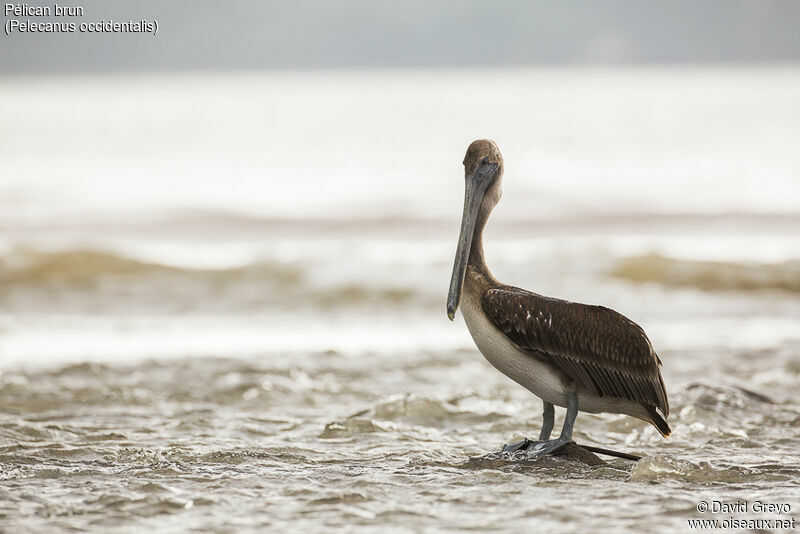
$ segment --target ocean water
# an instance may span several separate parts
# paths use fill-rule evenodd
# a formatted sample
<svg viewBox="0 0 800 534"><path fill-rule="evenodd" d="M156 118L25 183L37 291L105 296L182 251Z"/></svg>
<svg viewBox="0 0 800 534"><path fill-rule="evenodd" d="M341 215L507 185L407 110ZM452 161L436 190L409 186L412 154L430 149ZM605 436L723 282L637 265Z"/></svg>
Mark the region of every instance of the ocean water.
<svg viewBox="0 0 800 534"><path fill-rule="evenodd" d="M0 364L0 532L297 531L397 532L634 530L645 532L689 530L689 519L792 519L800 508L800 197L800 68L752 67L296 72L0 79ZM495 138L505 156L504 196L485 231L487 261L498 279L543 294L613 307L644 327L663 362L673 434L667 441L646 424L621 415L579 415L575 441L640 454L644 459L591 467L563 459L486 458L506 443L539 433L541 402L494 370L475 349L461 317L447 321L445 302L463 200L463 153L471 140ZM748 512L700 514L699 502L750 503ZM755 501L790 505L781 513L754 512Z"/></svg>

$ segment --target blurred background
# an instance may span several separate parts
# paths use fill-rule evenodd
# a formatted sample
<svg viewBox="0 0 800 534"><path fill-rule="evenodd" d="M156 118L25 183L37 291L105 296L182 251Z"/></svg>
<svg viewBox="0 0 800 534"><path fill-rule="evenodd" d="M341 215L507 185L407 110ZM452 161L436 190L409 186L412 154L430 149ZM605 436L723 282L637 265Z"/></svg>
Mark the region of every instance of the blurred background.
<svg viewBox="0 0 800 534"><path fill-rule="evenodd" d="M231 450L283 447L289 438L318 453L348 460L395 440L381 461L399 461L412 450L440 451L452 440L467 444L459 459L538 425L538 402L487 365L476 351L462 319L446 320L445 301L463 203L463 154L472 139L493 138L505 156L504 196L487 228L484 248L496 278L543 294L612 307L644 326L661 358L674 411L672 452L689 445L712 456L736 457L732 443L775 427L776 444L736 458L750 470L772 452L777 463L796 447L798 412L794 402L800 369L800 3L792 1L426 2L231 2L87 1L73 22L157 20L159 33L14 33L0 36L0 402L7 409L0 444L7 479L22 485L41 472L21 459L35 457L50 470L83 473L96 458L144 471L156 464L179 470L167 490L129 486L131 504L114 509L121 515L181 510L198 501L180 469L199 475L213 461L232 471ZM73 526L108 511L106 504L57 490L21 505L16 525L31 528L71 511L90 514L63 522ZM617 442L652 452L664 450L654 430L615 416L583 416L602 444L612 422ZM386 510L367 498L325 502L303 520L333 523L348 514L367 525ZM207 515L255 501L205 495ZM470 517L474 501L464 498L465 508L450 516L474 526L492 516ZM673 469L720 482L706 470L682 464ZM268 466L256 460L239 469L263 478ZM768 486L778 493L786 480L771 470ZM6 14L4 20L60 21ZM769 394L766 405L747 394ZM371 409L368 419L347 417ZM500 503L495 517L509 517Z"/></svg>
<svg viewBox="0 0 800 534"><path fill-rule="evenodd" d="M266 350L384 349L399 346L471 347L465 328L449 325L442 311L458 228L463 191L461 160L470 141L486 137L496 140L507 158L506 195L487 231L487 257L500 280L572 299L635 306L634 317L669 321L666 343L707 313L721 329L713 331L704 323L693 342L715 344L713 335L757 336L758 342L777 343L798 329L767 314L799 288L796 266L800 207L800 90L799 6L794 2L675 2L662 6L634 1L553 3L536 2L343 3L201 2L86 2L72 22L157 20L159 33L13 33L0 46L0 109L5 127L0 135L1 358L4 363L163 355L257 353ZM665 300L685 297L692 308L675 315ZM744 325L727 304L733 294L743 300ZM200 320L216 325L196 331Z"/></svg>

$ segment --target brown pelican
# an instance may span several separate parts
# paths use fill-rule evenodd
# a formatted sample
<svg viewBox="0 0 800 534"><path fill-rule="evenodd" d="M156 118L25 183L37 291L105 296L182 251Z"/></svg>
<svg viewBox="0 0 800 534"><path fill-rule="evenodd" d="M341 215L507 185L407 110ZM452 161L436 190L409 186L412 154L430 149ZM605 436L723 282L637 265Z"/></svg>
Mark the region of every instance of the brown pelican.
<svg viewBox="0 0 800 534"><path fill-rule="evenodd" d="M510 451L526 449L532 454L548 454L571 441L573 426L579 410L591 413L605 412L626 414L653 424L664 437L671 432L666 420L669 412L668 400L660 370L661 363L642 327L611 309L547 297L498 282L490 272L485 262L482 241L483 229L492 210L501 197L501 184L504 168L502 155L494 141L478 140L470 144L463 162L465 169L465 197L461 228L447 302L447 315L452 321L461 301L464 319L478 349L493 366L543 400L543 423L538 442L524 441L503 448ZM567 408L564 424L559 439L549 440L554 423L554 405Z"/></svg>

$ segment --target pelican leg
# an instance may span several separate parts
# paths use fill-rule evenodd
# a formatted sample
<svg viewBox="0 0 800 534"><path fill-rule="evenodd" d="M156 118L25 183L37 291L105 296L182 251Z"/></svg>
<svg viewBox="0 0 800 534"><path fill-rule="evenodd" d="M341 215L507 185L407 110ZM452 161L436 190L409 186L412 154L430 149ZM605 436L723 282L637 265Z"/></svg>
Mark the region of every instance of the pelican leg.
<svg viewBox="0 0 800 534"><path fill-rule="evenodd" d="M558 438L553 440L547 439L535 442L531 442L525 449L529 456L540 456L550 454L556 451L568 443L572 441L572 434L574 425L578 412L578 395L571 391L566 393L566 405L567 411L561 433ZM545 404L545 412L547 409L548 404ZM545 424L548 422L545 414ZM552 405L549 405L552 414ZM552 429L552 419L550 425Z"/></svg>
<svg viewBox="0 0 800 534"><path fill-rule="evenodd" d="M504 445L501 452L515 452L521 450L527 450L537 443L549 440L554 424L554 406L551 404L543 401L543 421L539 437L539 441L534 441L526 438L521 441Z"/></svg>
<svg viewBox="0 0 800 534"><path fill-rule="evenodd" d="M549 439L554 425L554 408L553 404L543 401L543 421L539 437L539 441L544 441Z"/></svg>
<svg viewBox="0 0 800 534"><path fill-rule="evenodd" d="M554 423L554 406L544 401L543 412L543 424L538 442L527 439L514 443L505 445L501 452L515 452L525 450L529 456L541 456L553 453L571 441L574 424L578 413L578 398L576 392L567 392L566 397L567 412L560 436L553 440L549 439Z"/></svg>
<svg viewBox="0 0 800 534"><path fill-rule="evenodd" d="M569 391L566 395L567 412L561 434L558 440L565 440L565 443L571 441L574 424L578 414L578 405L579 403L577 393L573 391Z"/></svg>

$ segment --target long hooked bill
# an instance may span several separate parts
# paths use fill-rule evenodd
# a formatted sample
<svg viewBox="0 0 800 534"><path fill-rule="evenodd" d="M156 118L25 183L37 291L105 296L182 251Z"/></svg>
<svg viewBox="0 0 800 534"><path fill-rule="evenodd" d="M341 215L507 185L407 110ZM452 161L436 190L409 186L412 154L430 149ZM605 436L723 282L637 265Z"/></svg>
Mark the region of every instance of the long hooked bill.
<svg viewBox="0 0 800 534"><path fill-rule="evenodd" d="M474 175L466 175L465 184L465 196L461 227L450 284L447 302L447 313L450 320L454 319L455 313L459 305L461 293L471 248L476 223L485 193L492 181L498 164L492 163L483 168L479 168Z"/></svg>

